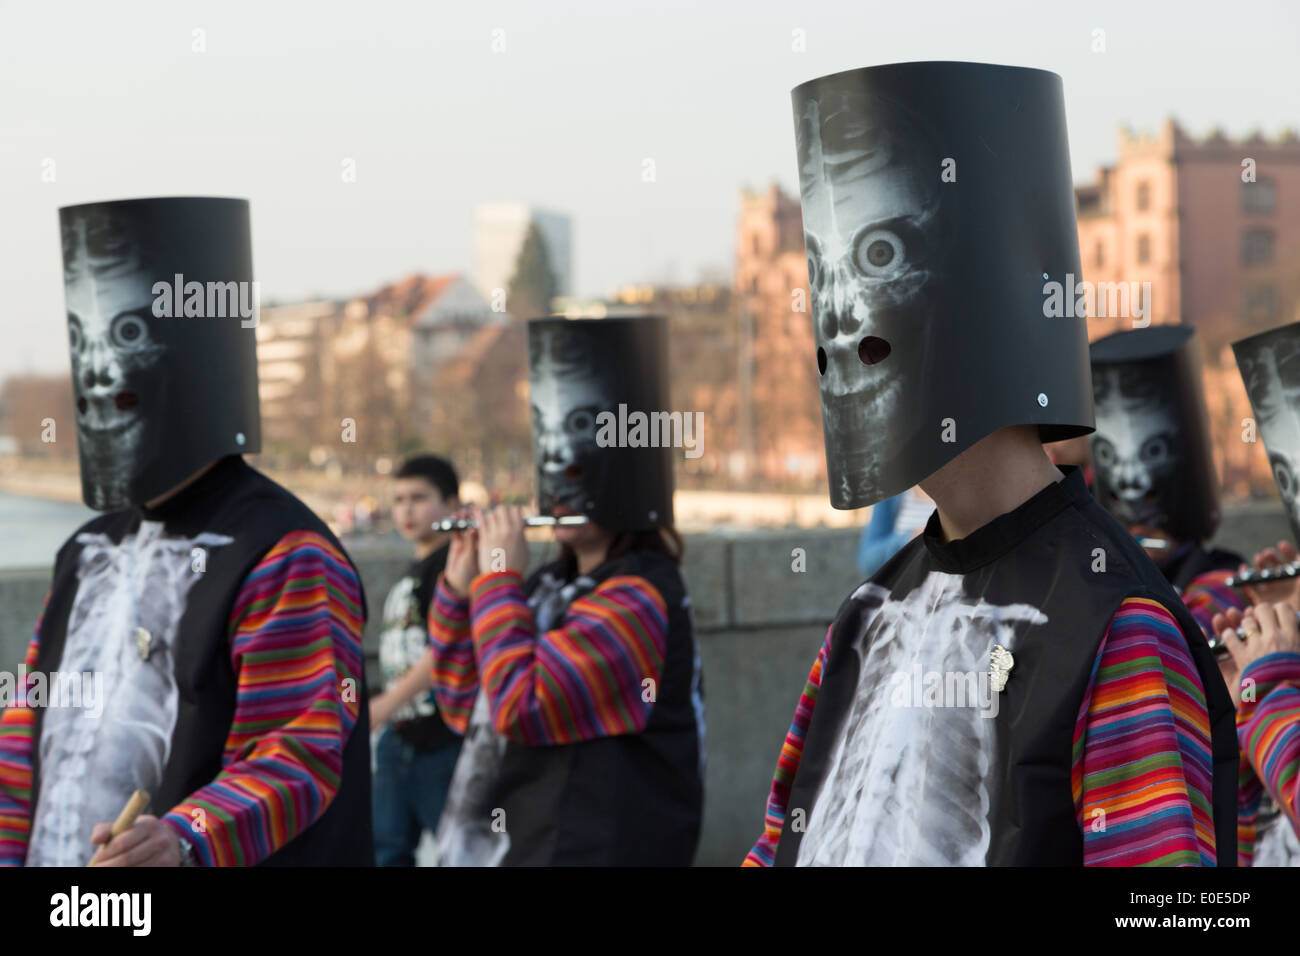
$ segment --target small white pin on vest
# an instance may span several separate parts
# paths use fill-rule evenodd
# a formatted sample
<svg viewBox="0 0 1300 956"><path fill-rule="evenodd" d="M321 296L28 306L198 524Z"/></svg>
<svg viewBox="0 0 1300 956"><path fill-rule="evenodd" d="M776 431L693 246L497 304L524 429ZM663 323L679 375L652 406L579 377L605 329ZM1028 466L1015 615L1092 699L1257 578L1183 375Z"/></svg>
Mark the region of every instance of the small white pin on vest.
<svg viewBox="0 0 1300 956"><path fill-rule="evenodd" d="M142 627L137 627L135 631L135 641L138 653L142 661L147 660L149 656L152 639L149 631Z"/></svg>
<svg viewBox="0 0 1300 956"><path fill-rule="evenodd" d="M996 693L1000 693L1004 690L1011 670L1014 665L1014 657L1008 649L996 643L992 648L990 654L990 665L989 672L993 689Z"/></svg>

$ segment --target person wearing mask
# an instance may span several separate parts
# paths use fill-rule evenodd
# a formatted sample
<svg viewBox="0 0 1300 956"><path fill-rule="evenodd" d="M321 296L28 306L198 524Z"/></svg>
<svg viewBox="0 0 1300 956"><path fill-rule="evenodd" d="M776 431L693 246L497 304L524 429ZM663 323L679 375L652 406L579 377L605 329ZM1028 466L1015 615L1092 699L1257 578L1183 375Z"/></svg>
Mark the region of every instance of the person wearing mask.
<svg viewBox="0 0 1300 956"><path fill-rule="evenodd" d="M1134 536L1180 596L1207 635L1211 635L1213 614L1246 606L1246 594L1228 583L1244 562L1241 555L1226 549L1207 547L1221 520L1217 481L1202 384L1202 361L1193 327L1167 324L1120 332L1094 342L1090 351L1097 428L1091 440L1095 472L1094 493L1106 509Z"/></svg>
<svg viewBox="0 0 1300 956"><path fill-rule="evenodd" d="M59 210L76 422L61 424L77 436L84 501L102 513L69 537L55 558L52 584L26 658L28 677L56 672L96 679L98 692L70 701L30 697L0 714L0 863L48 866L84 866L98 850L98 866L372 865L368 712L361 638L367 607L357 570L330 529L293 495L247 464L242 455L260 450L255 301L247 201L188 197L93 203ZM150 804L129 830L111 837L110 826L137 789L149 793Z"/></svg>
<svg viewBox="0 0 1300 956"><path fill-rule="evenodd" d="M435 692L446 721L467 735L437 839L448 865L690 865L697 847L703 799L703 712L700 665L689 599L678 567L682 545L672 526L672 453L668 443L625 438L611 425L625 410L645 414L668 408L666 323L662 318L632 317L595 320L535 319L529 323L529 365L539 509L544 516L586 518L585 523L554 528L561 556L530 575L522 512L514 506L476 513L477 529L456 533L429 617Z"/></svg>
<svg viewBox="0 0 1300 956"><path fill-rule="evenodd" d="M1085 319L1059 301L1079 262L1060 77L1044 71L973 63L923 62L864 68L815 79L794 89L797 151L832 505L846 509L869 506L918 483L937 507L925 529L843 602L811 669L773 775L762 832L746 865L1231 865L1234 861L1237 751L1230 702L1206 641L1169 583L1128 534L1090 495L1077 468L1057 469L1042 444L1085 435L1093 428Z"/></svg>

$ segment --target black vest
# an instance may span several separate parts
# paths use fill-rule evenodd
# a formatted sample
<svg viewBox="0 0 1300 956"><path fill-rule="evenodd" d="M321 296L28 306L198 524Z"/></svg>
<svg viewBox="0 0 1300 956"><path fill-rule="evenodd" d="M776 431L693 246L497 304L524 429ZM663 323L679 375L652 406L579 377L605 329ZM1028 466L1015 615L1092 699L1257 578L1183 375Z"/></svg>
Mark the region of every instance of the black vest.
<svg viewBox="0 0 1300 956"><path fill-rule="evenodd" d="M503 865L639 865L690 866L697 848L703 801L700 746L702 713L698 713L697 654L691 609L678 568L672 560L656 551L638 551L604 565L589 575L596 583L620 575L637 575L652 583L666 603L668 618L666 656L649 722L643 732L557 746L530 747L512 741L507 743L490 805L504 809L511 843ZM531 595L544 572L558 573L558 563L533 573L524 588Z"/></svg>
<svg viewBox="0 0 1300 956"><path fill-rule="evenodd" d="M1090 496L1077 469L1068 468L1066 477L962 540L943 542L936 513L925 531L843 604L832 627L830 650L791 794L775 863L795 864L832 765L849 768L843 757L865 722L849 715L869 713L882 694L856 700L862 660L880 661L894 643L906 644L907 598L930 594L936 581L948 583L949 605L959 605L952 627L973 630L972 620L1001 622L998 643L1009 644L1015 660L997 704L982 782L988 797L986 809L959 785L946 787L943 775L960 768L941 766L928 782L941 824L968 835L986 824L988 840L983 862L989 865L1082 865L1084 845L1070 785L1074 726L1099 648L1112 617L1125 599L1137 596L1159 602L1177 621L1185 636L1206 693L1212 734L1214 819L1219 865L1235 865L1237 746L1232 705L1222 677L1194 619L1135 541ZM904 748L946 746L941 737L963 733L959 708L937 714L933 739L909 738ZM876 778L857 793L864 801L872 789L885 814L910 808L888 805L909 799L893 780ZM977 758L960 736L949 748L958 763ZM911 621L929 627L937 605L928 605ZM877 833L898 833L889 820L878 831L866 827L868 847ZM848 840L848 826L812 841ZM946 816L941 802L951 798L954 809ZM984 642L995 632L985 623ZM875 642L878 656L866 657Z"/></svg>
<svg viewBox="0 0 1300 956"><path fill-rule="evenodd" d="M222 753L235 714L237 679L231 662L230 613L245 577L283 536L297 530L317 533L346 555L340 543L325 525L292 494L248 465L240 456L228 456L192 484L144 516L163 523L166 535L192 538L204 532L229 536L233 542L206 549L206 567L188 591L175 636L174 655L179 702L168 762L156 793L151 794L150 812L163 815L216 777L222 768ZM358 674L359 718L344 748L341 784L332 802L317 821L264 861L262 865L373 865L368 699L363 672ZM79 533L101 533L117 544L140 527L142 510L131 508L93 518L64 544L57 555L49 601L39 636L37 668L43 671L58 670L66 641L68 617L78 590ZM39 758L42 712L37 710L33 741L33 796L39 795Z"/></svg>

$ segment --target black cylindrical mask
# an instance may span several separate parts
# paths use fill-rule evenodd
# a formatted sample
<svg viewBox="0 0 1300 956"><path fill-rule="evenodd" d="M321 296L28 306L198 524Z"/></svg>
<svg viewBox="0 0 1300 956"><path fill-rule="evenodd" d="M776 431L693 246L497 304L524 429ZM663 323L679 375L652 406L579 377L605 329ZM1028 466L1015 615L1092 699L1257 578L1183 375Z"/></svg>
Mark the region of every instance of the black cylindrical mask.
<svg viewBox="0 0 1300 956"><path fill-rule="evenodd" d="M1292 527L1293 539L1300 542L1300 321L1251 336L1233 343L1232 347L1254 414L1259 438L1264 444L1278 489Z"/></svg>
<svg viewBox="0 0 1300 956"><path fill-rule="evenodd" d="M968 63L922 62L880 66L830 75L800 85L792 95L831 502L840 510L868 506L915 485L984 437L1007 425L1036 424L1045 443L1088 433L1092 426L1085 316L1049 317L1048 284L1079 280L1079 255L1061 81L1057 75L1038 70Z"/></svg>
<svg viewBox="0 0 1300 956"><path fill-rule="evenodd" d="M530 393L539 511L549 515L557 506L586 516L609 530L641 530L673 524L673 450L662 441L662 430L641 429L640 433L624 426L635 412L669 414L667 323L663 317L623 317L588 320L541 318L528 322Z"/></svg>
<svg viewBox="0 0 1300 956"><path fill-rule="evenodd" d="M63 207L59 211L78 443L84 502L98 511L112 511L157 498L218 457L261 450L256 350L257 290L253 283L248 204L246 200L184 197L130 200Z"/></svg>
<svg viewBox="0 0 1300 956"><path fill-rule="evenodd" d="M1124 331L1100 339L1091 346L1096 429L1091 441L1094 470L1094 491L1099 501L1122 525L1150 525L1180 540L1201 541L1212 537L1219 520L1218 488L1204 398L1200 352L1193 327L1170 325Z"/></svg>

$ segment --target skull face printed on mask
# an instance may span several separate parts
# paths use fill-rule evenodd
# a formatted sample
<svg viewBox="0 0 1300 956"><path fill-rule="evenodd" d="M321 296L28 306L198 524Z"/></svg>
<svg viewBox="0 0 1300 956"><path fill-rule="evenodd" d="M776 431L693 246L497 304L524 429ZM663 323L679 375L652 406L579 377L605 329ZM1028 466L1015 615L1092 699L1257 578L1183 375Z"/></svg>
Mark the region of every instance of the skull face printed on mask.
<svg viewBox="0 0 1300 956"><path fill-rule="evenodd" d="M1091 442L1097 483L1110 497L1109 505L1116 518L1127 525L1148 525L1165 530L1172 512L1181 457L1178 417L1170 397L1171 391L1156 368L1144 365L1111 365L1094 369L1093 375L1097 430Z"/></svg>
<svg viewBox="0 0 1300 956"><path fill-rule="evenodd" d="M887 450L899 448L920 423L905 414L903 397L907 389L923 387L929 341L938 315L932 294L937 263L943 249L939 159L916 119L894 103L857 90L825 90L805 100L796 125L804 226L832 504L843 509L878 500Z"/></svg>
<svg viewBox="0 0 1300 956"><path fill-rule="evenodd" d="M79 445L84 474L96 476L86 487L87 504L101 511L126 504L129 487L158 444L151 426L164 402L161 371L167 349L152 310L152 281L148 268L143 223L127 215L111 217L102 208L90 207L62 221L62 239L67 317Z"/></svg>
<svg viewBox="0 0 1300 956"><path fill-rule="evenodd" d="M593 504L590 490L597 486L599 461L597 440L597 415L611 407L609 395L588 367L590 358L576 337L556 332L535 337L531 357L531 396L535 454L538 476L538 504L544 514L588 514Z"/></svg>
<svg viewBox="0 0 1300 956"><path fill-rule="evenodd" d="M1272 471L1295 534L1300 539L1300 411L1300 329L1292 328L1290 333L1270 337L1263 341L1249 341L1234 344L1240 372L1257 421L1259 435L1267 448Z"/></svg>
<svg viewBox="0 0 1300 956"><path fill-rule="evenodd" d="M669 408L667 319L645 315L571 320L558 317L535 318L528 322L529 379L533 426L533 446L539 509L546 514L581 514L607 530L640 531L672 524L673 449L667 441L652 440L646 416Z"/></svg>

